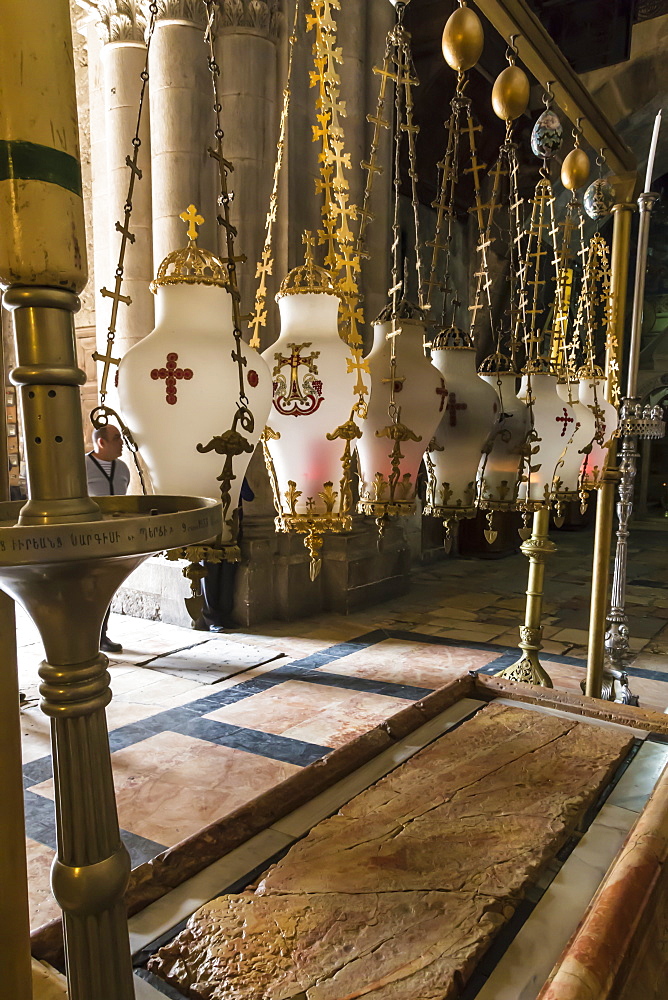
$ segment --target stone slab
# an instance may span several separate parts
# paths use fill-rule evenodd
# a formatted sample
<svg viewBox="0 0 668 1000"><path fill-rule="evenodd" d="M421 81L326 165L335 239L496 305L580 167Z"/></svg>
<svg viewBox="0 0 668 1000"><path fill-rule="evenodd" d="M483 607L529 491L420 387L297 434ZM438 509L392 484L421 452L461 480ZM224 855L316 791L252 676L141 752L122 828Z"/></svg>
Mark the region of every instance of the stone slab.
<svg viewBox="0 0 668 1000"><path fill-rule="evenodd" d="M214 638L183 650L171 652L151 659L141 664L147 668L172 676L176 676L206 684L211 684L249 669L272 661L284 656L282 652L266 648L261 648L221 638Z"/></svg>
<svg viewBox="0 0 668 1000"><path fill-rule="evenodd" d="M457 996L477 962L544 866L552 859L627 752L632 742L628 734L506 705L490 705L347 803L336 815L321 822L262 878L255 890L221 897L198 910L182 933L153 957L149 967L174 985L203 1000L282 1000L304 995L309 1000L341 1000L365 995L376 1000L443 1000Z"/></svg>

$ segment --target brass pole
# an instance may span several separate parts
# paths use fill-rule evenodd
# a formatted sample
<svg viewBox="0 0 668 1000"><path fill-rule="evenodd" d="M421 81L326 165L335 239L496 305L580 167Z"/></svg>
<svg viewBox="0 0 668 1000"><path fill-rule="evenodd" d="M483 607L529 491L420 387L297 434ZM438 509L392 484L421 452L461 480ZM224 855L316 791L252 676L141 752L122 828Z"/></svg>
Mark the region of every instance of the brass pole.
<svg viewBox="0 0 668 1000"><path fill-rule="evenodd" d="M12 311L17 363L10 378L19 386L29 495L27 504L0 502L0 587L26 608L39 630L47 656L40 666L42 710L50 717L58 852L51 869L51 890L62 908L69 1000L134 1000L135 992L124 898L131 862L120 837L105 712L111 697L107 658L98 650L102 619L116 589L143 560L157 550L212 540L221 531L221 506L213 500L184 497L100 497L97 502L87 495L80 387L86 380L76 361L74 318L87 272L69 0L1 0L0 17L0 285L5 287L3 306Z"/></svg>
<svg viewBox="0 0 668 1000"><path fill-rule="evenodd" d="M2 639L2 658L0 662L0 802L2 806L2 817L0 821L0 923L0 968L4 988L13 1000L32 1000L32 984L24 809L23 792L15 611L13 600L0 591L0 635ZM5 366L0 322L0 501L9 500L9 490L5 395Z"/></svg>
<svg viewBox="0 0 668 1000"><path fill-rule="evenodd" d="M609 564L612 543L616 474L615 468L616 446L614 441L608 453L607 469L597 499L596 523L593 558L587 666L585 693L592 697L601 698L604 663ZM615 372L620 378L623 354L624 326L628 278L631 220L635 205L631 203L618 203L613 210L613 234L611 260L612 327L614 335L614 351L609 351L606 357L606 367L608 398L611 402L612 384L611 375Z"/></svg>
<svg viewBox="0 0 668 1000"><path fill-rule="evenodd" d="M553 686L551 679L540 663L538 654L542 646L542 614L545 560L556 550L556 546L549 538L549 507L542 507L533 514L532 536L522 544L521 550L530 560L526 597L525 622L519 629L520 637L519 647L523 652L519 660L499 673L498 676L526 683L549 687Z"/></svg>

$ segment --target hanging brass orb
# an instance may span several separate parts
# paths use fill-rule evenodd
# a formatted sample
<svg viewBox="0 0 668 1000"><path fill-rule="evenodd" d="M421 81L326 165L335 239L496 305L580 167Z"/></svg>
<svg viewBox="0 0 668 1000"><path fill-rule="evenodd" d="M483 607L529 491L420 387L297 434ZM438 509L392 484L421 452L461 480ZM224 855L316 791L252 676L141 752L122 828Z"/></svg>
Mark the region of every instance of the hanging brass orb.
<svg viewBox="0 0 668 1000"><path fill-rule="evenodd" d="M590 161L588 156L584 150L576 146L564 159L561 170L561 181L565 188L572 191L576 190L586 183L590 173Z"/></svg>
<svg viewBox="0 0 668 1000"><path fill-rule="evenodd" d="M461 72L468 70L474 66L481 56L484 44L484 36L481 22L476 13L467 7L460 7L451 14L444 27L442 39L442 48L444 59L452 69Z"/></svg>
<svg viewBox="0 0 668 1000"><path fill-rule="evenodd" d="M511 121L516 119L525 112L528 106L530 94L530 86L528 78L522 69L515 65L511 65L502 71L495 81L492 92L492 104L495 114L500 118L506 121Z"/></svg>

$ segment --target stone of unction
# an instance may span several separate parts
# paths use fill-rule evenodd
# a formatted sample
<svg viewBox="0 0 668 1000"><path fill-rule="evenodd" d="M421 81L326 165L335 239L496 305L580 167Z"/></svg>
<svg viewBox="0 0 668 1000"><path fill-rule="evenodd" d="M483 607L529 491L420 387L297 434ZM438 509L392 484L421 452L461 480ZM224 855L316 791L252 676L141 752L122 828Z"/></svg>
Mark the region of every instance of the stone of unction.
<svg viewBox="0 0 668 1000"><path fill-rule="evenodd" d="M183 932L152 959L148 967L196 999L207 1000L285 1000L303 995L309 1000L446 1000L457 997L478 961L543 866L554 856L629 748L630 739L621 732L508 706L490 705L454 732L447 734L344 806L338 814L320 823L262 878L255 891L223 896L199 909Z"/></svg>

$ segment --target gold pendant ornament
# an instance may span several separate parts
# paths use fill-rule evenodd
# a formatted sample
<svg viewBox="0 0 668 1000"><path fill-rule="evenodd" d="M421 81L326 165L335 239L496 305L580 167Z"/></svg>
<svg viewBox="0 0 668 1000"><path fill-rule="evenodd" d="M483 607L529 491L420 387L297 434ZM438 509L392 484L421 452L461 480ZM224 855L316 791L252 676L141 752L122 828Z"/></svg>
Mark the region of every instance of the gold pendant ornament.
<svg viewBox="0 0 668 1000"><path fill-rule="evenodd" d="M460 0L460 7L451 14L444 27L442 39L442 50L445 61L453 69L459 72L464 72L472 68L478 61L482 53L484 45L484 35L481 21L475 12L466 6L465 0Z"/></svg>

